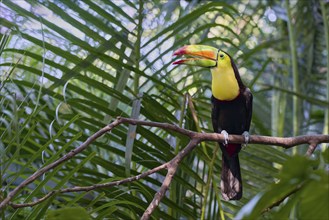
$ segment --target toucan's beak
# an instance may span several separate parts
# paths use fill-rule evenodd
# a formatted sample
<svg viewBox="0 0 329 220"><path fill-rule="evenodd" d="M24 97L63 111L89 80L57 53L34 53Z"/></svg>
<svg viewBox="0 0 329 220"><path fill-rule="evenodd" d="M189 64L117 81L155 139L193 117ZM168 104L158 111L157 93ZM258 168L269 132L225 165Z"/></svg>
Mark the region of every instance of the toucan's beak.
<svg viewBox="0 0 329 220"><path fill-rule="evenodd" d="M187 45L175 51L173 55L180 56L178 55L183 55L187 56L187 58L173 62L173 64L177 65L181 64L197 66L210 68L211 67L215 67L217 64L217 59L218 49L210 46L202 45Z"/></svg>

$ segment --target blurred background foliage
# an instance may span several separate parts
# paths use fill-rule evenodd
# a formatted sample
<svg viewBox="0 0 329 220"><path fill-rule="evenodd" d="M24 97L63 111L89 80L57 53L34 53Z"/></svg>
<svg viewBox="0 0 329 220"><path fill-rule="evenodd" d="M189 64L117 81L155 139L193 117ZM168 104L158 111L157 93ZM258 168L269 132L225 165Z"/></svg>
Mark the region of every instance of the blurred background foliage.
<svg viewBox="0 0 329 220"><path fill-rule="evenodd" d="M185 128L202 132L211 132L210 113L210 84L211 76L208 71L197 68L173 66L172 51L186 44L206 44L220 48L230 53L235 60L243 80L254 93L254 110L250 134L281 136L289 136L303 134L328 134L329 118L328 28L329 4L327 0L291 1L285 0L267 1L245 0L235 1L227 0L210 2L194 0L184 1L103 0L65 1L51 0L16 1L4 0L0 4L0 79L0 106L1 198L35 171L78 146L92 134L118 116L131 117L147 120L173 123ZM221 156L215 143L207 142L202 144L181 164L167 195L153 215L153 219L231 219L235 218L257 219L308 219L312 213L319 219L328 219L328 153L326 144L321 145L310 159L299 156L305 154L308 146L299 146L289 151L275 146L250 145L240 153L244 190L242 201L227 202L221 200L219 190ZM121 126L96 141L78 156L53 170L31 184L13 199L13 203L26 203L42 196L50 190L75 186L85 186L120 179L143 172L171 159L188 141L186 137L155 128L127 126ZM77 207L85 209L91 219L139 219L163 181L165 171L126 185L82 193L70 193L57 195L36 206L19 209L8 207L0 212L1 219L39 219L47 216L47 210L58 210ZM291 192L295 192L281 204L269 209Z"/></svg>

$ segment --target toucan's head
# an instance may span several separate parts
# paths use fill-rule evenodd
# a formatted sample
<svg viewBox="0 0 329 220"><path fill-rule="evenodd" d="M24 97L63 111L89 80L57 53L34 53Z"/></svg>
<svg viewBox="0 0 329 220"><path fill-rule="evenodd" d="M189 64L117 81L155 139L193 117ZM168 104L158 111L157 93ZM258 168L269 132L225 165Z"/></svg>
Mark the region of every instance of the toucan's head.
<svg viewBox="0 0 329 220"><path fill-rule="evenodd" d="M187 58L180 60L176 61L172 64L182 64L203 67L210 68L212 75L212 92L215 98L222 100L233 100L239 95L240 91L244 86L240 78L239 72L232 59L228 54L221 50L210 46L204 45L187 45L175 51L173 55L181 56L185 56Z"/></svg>
<svg viewBox="0 0 329 220"><path fill-rule="evenodd" d="M210 46L204 45L187 45L175 51L173 55L182 55L186 56L186 59L179 60L174 62L173 64L181 64L197 66L211 68L232 68L232 65L231 58L228 54L221 50Z"/></svg>

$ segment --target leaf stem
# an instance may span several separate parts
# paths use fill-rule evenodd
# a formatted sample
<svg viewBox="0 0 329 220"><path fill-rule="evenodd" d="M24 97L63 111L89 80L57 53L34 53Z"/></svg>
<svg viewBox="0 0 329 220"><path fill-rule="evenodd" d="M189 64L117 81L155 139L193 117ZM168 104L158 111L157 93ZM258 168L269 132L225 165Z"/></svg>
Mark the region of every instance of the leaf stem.
<svg viewBox="0 0 329 220"><path fill-rule="evenodd" d="M324 26L324 30L326 42L327 60L327 88L326 86L327 92L326 96L328 103L329 101L329 53L329 25L328 18L327 20L328 15L326 11L325 4L325 0L320 0L320 3L323 20ZM326 108L325 111L325 117L323 130L323 134L329 134L329 108ZM323 151L325 148L325 144L322 145Z"/></svg>
<svg viewBox="0 0 329 220"><path fill-rule="evenodd" d="M292 67L293 85L293 91L298 94L300 90L299 85L298 64L297 50L296 41L296 35L294 27L293 28L294 19L292 16L292 12L289 4L289 0L286 0L285 2L288 18L287 23L288 21L289 42L290 46L291 60ZM299 111L300 107L299 103L299 99L297 96L293 96L293 136L294 136L298 135L299 131L299 121L300 116ZM293 154L297 154L297 149L293 148Z"/></svg>

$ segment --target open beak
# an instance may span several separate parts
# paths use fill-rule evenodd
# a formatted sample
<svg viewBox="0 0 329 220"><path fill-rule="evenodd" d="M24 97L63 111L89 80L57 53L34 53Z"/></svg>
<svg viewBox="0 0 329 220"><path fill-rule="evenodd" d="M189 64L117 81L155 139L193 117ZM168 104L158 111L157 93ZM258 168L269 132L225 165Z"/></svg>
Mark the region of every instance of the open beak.
<svg viewBox="0 0 329 220"><path fill-rule="evenodd" d="M173 62L173 64L177 65L181 64L197 66L204 67L209 67L207 68L215 67L217 64L217 59L218 49L210 46L202 45L187 45L175 51L173 55L179 56L182 55L186 56L187 58Z"/></svg>

